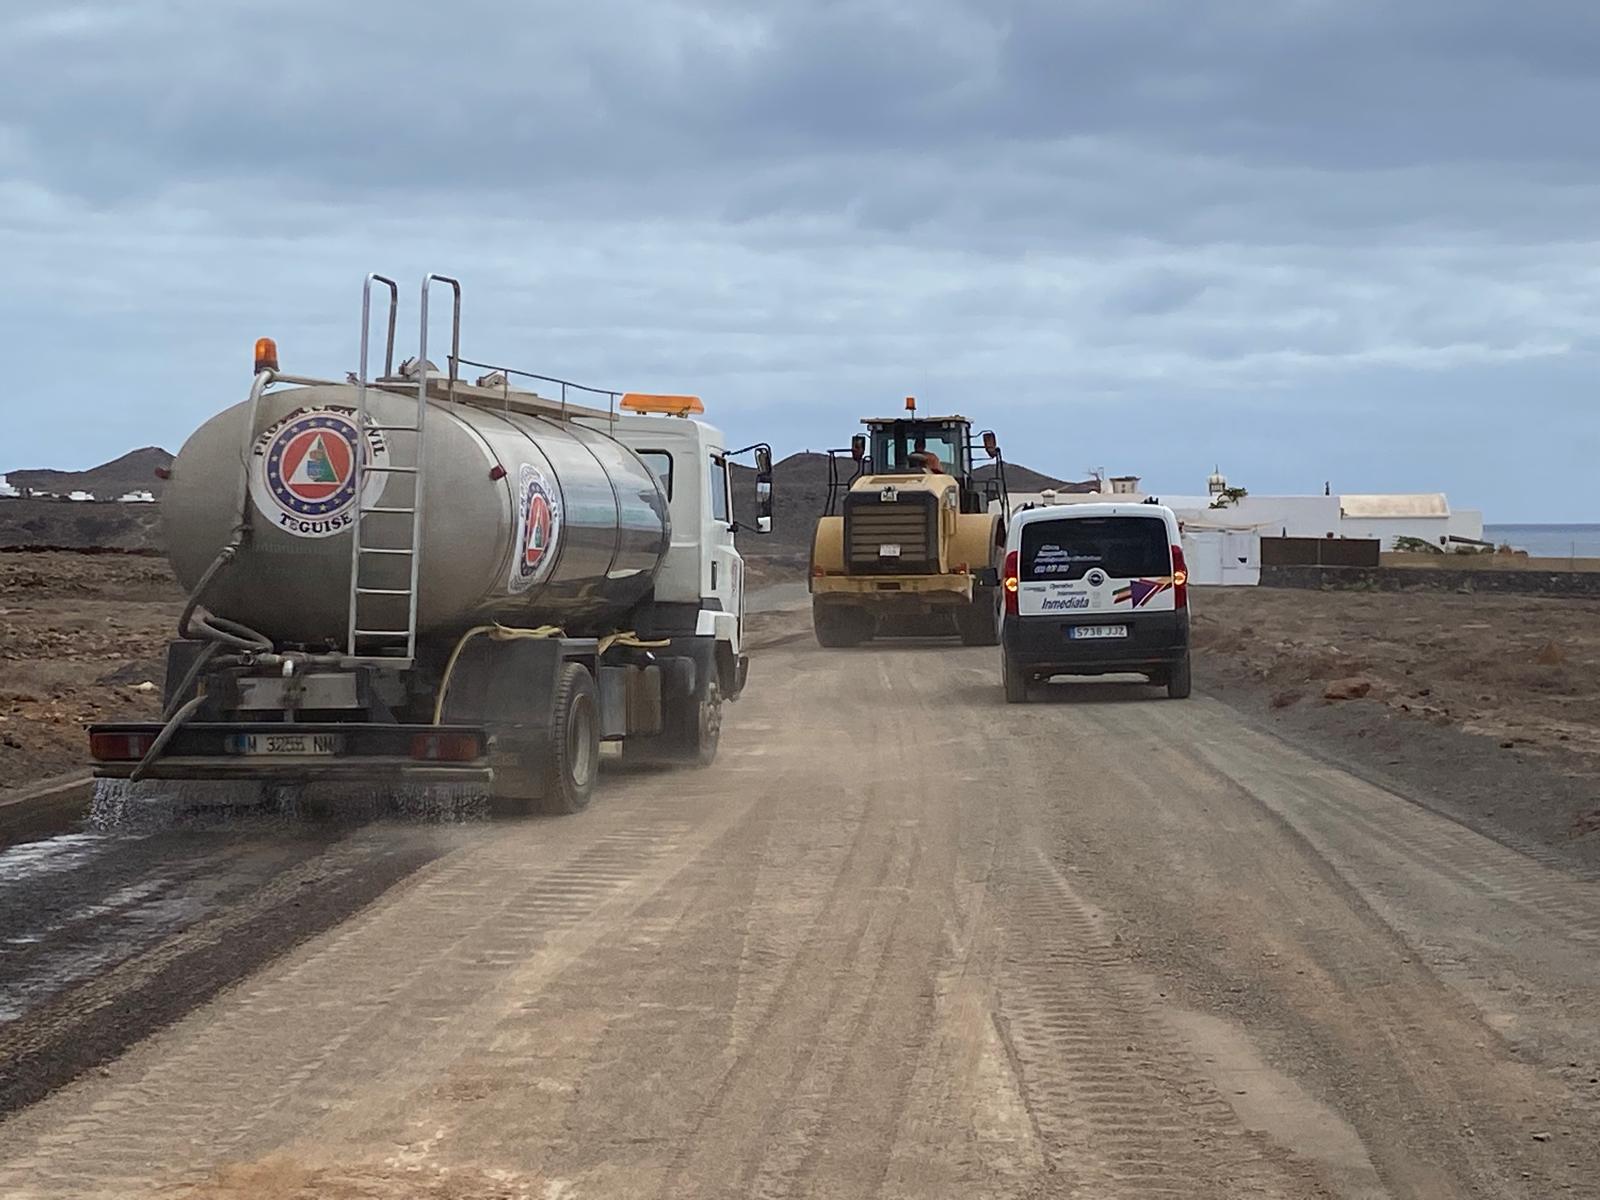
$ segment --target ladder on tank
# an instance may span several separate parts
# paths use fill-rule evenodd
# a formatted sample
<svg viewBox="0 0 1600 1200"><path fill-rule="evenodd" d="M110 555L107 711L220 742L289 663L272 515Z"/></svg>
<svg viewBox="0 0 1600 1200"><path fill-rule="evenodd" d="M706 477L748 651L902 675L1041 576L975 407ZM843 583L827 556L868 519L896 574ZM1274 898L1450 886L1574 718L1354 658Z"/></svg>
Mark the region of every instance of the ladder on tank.
<svg viewBox="0 0 1600 1200"><path fill-rule="evenodd" d="M387 332L383 380L391 380L399 285L387 277L370 273L364 282L355 423L357 427L357 453L353 456L352 479L354 490L346 655L352 660L403 668L415 662L424 513L425 457L429 378L427 362L430 288L436 282L450 286L453 300L452 339L447 397L453 403L460 355L461 283L450 277L429 273L422 281L420 292L420 326L416 370L415 416L412 424L386 425L373 422L369 413L368 376L372 285L381 283L388 291ZM410 481L409 503L367 503L367 475L380 473ZM410 441L409 463L368 462L370 434ZM406 586L393 586L395 571L386 572L385 587L368 582L380 563L400 562ZM376 517L389 534L382 538L367 522ZM398 613L403 602L406 614L404 626L399 628ZM379 489L379 499L390 489Z"/></svg>

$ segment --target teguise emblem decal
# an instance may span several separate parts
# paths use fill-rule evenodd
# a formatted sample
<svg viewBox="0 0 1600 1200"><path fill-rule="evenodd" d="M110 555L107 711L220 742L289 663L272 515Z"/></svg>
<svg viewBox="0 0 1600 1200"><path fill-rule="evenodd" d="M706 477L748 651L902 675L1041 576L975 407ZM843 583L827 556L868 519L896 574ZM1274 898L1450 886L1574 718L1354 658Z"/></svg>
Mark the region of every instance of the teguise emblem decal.
<svg viewBox="0 0 1600 1200"><path fill-rule="evenodd" d="M320 538L335 535L350 527L355 519L355 471L358 440L364 447L363 469L388 465L387 444L379 431L370 429L359 440L353 408L298 409L265 430L252 447L251 494L257 509L278 528L297 537ZM372 471L363 478L363 504L371 506L380 499L388 478L384 471Z"/></svg>
<svg viewBox="0 0 1600 1200"><path fill-rule="evenodd" d="M509 579L509 588L512 593L520 593L543 581L549 573L557 553L561 523L560 503L556 491L537 468L524 463L520 469L518 491L518 539Z"/></svg>

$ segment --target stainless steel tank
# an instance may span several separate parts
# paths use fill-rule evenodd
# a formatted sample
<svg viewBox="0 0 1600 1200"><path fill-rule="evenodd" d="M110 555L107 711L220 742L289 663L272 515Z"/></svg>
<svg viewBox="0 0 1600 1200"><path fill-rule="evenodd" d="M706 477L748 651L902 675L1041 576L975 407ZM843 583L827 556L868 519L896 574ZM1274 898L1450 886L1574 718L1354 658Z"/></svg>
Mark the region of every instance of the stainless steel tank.
<svg viewBox="0 0 1600 1200"><path fill-rule="evenodd" d="M671 541L667 501L654 475L632 451L604 433L548 418L432 401L427 407L418 614L418 634L450 635L490 621L521 627L557 624L573 635L610 632L647 593ZM416 436L390 429L416 424L416 398L368 389L368 428L356 435L354 386L330 385L279 390L261 397L254 438L246 438L247 404L236 405L211 418L189 438L175 460L162 503L168 554L180 583L191 589L240 521L241 470L249 470L243 507L251 532L236 560L218 575L204 598L205 607L283 642L343 646L347 627L352 530L356 508L351 467L358 442L364 444L368 467L415 466ZM367 469L361 508L413 508L415 475ZM408 587L410 557L378 553L365 557L362 585L403 591ZM410 545L410 515L379 512L366 515L363 545L402 548ZM403 630L409 601L400 596L363 598L363 623Z"/></svg>

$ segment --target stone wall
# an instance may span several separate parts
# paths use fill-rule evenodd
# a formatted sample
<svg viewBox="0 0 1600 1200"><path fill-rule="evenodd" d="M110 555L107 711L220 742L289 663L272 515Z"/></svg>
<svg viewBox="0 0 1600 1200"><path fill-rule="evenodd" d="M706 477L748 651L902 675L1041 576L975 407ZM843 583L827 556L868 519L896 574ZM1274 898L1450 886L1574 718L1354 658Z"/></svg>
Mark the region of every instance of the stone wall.
<svg viewBox="0 0 1600 1200"><path fill-rule="evenodd" d="M1260 586L1292 588L1388 591L1435 591L1505 593L1600 598L1600 572L1522 570L1508 571L1437 568L1423 569L1391 567L1355 568L1299 566L1262 566Z"/></svg>

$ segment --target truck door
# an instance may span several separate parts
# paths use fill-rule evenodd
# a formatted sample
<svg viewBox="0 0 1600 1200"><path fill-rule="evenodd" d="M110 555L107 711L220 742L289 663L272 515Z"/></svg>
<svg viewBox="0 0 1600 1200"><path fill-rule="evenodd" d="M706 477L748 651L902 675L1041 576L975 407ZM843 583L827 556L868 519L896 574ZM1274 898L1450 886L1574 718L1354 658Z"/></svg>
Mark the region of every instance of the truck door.
<svg viewBox="0 0 1600 1200"><path fill-rule="evenodd" d="M709 495L707 541L711 548L707 597L717 601L724 616L717 621L719 635L726 629L735 654L741 649L744 615L744 591L743 564L734 542L732 499L728 463L722 451L712 450L707 477Z"/></svg>

